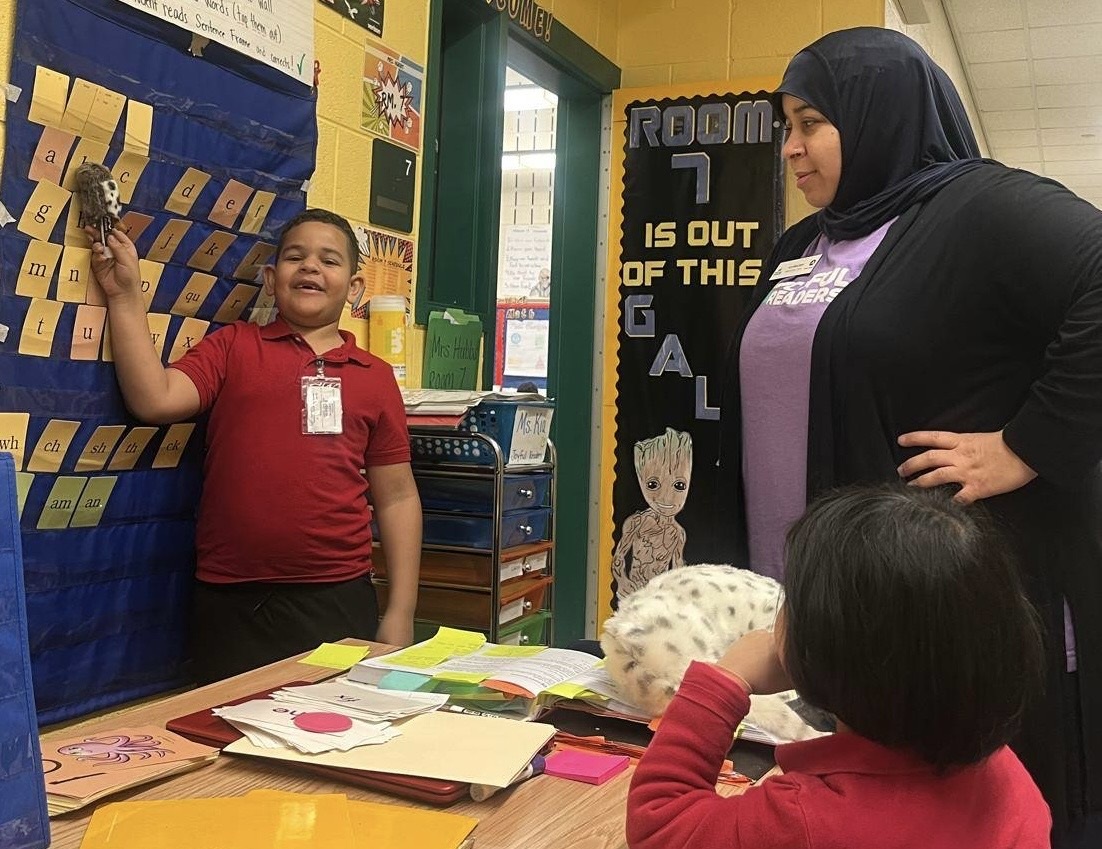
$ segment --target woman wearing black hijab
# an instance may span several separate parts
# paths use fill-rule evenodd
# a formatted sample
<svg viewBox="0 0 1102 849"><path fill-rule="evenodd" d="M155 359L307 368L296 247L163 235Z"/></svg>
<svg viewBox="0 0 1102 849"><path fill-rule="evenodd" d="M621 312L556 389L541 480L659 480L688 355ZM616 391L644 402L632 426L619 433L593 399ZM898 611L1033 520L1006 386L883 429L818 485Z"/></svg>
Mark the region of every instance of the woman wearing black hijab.
<svg viewBox="0 0 1102 849"><path fill-rule="evenodd" d="M1052 807L1055 846L1102 845L1099 833L1102 804L1102 213L1054 182L981 158L960 98L948 78L911 39L889 30L861 28L829 34L793 57L777 93L788 133L783 156L809 202L821 210L785 231L763 270L750 307L732 343L724 390L720 465L734 485L720 524L733 530L729 548L734 563L775 575L782 566L784 532L813 497L838 485L905 478L920 486L957 485L960 501L982 501L1009 534L1048 638L1046 688L1024 720L1016 749Z"/></svg>

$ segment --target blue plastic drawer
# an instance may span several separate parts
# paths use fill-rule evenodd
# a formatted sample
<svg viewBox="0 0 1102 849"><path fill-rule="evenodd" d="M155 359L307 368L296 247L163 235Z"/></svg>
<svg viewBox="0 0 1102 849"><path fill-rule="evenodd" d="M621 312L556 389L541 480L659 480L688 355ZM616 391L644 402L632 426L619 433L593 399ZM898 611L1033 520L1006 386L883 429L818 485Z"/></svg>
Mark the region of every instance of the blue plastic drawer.
<svg viewBox="0 0 1102 849"><path fill-rule="evenodd" d="M427 544L489 549L493 544L493 518L489 516L484 517L424 512L423 542ZM508 548L549 538L551 513L550 508L538 508L533 510L515 511L501 518L501 548Z"/></svg>
<svg viewBox="0 0 1102 849"><path fill-rule="evenodd" d="M478 513L489 514L493 512L494 479L449 478L426 476L417 476L417 482L423 509L431 511ZM532 474L506 474L503 479L503 512L507 512L549 506L550 473Z"/></svg>

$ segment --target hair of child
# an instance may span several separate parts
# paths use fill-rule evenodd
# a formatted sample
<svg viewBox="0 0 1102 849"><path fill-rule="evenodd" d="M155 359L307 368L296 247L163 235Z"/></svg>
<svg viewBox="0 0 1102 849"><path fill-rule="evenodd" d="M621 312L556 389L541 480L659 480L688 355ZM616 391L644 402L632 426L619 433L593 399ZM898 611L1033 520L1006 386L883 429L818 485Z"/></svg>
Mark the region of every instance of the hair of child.
<svg viewBox="0 0 1102 849"><path fill-rule="evenodd" d="M331 211L319 208L309 208L293 217L283 228L280 234L277 246L276 257L277 262L283 247L284 242L290 232L299 225L310 222L316 222L330 225L340 230L347 239L349 246L349 258L353 275L357 272L360 262L360 252L357 237L347 219Z"/></svg>
<svg viewBox="0 0 1102 849"><path fill-rule="evenodd" d="M1011 739L1031 699L1039 692L1043 673L1043 646L1037 613L1026 598L1015 561L1005 540L980 506L959 504L946 489L924 489L902 484L841 490L815 502L789 531L786 546L783 658L791 680L806 701L831 713L858 734L885 745L910 750L941 769L978 762Z"/></svg>

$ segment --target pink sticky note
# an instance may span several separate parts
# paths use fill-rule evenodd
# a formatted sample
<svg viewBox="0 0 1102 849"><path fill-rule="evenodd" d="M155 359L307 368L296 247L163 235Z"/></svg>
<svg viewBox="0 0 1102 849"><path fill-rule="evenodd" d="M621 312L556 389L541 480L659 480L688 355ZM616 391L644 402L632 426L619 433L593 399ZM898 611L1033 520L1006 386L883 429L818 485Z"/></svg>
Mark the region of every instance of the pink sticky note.
<svg viewBox="0 0 1102 849"><path fill-rule="evenodd" d="M598 785L603 783L626 769L631 759L625 755L613 755L597 753L588 753L571 750L562 750L548 757L545 764L545 774L563 778Z"/></svg>
<svg viewBox="0 0 1102 849"><path fill-rule="evenodd" d="M352 720L344 715L328 712L307 712L296 716L293 721L297 727L308 732L323 733L337 733L346 731L352 727Z"/></svg>

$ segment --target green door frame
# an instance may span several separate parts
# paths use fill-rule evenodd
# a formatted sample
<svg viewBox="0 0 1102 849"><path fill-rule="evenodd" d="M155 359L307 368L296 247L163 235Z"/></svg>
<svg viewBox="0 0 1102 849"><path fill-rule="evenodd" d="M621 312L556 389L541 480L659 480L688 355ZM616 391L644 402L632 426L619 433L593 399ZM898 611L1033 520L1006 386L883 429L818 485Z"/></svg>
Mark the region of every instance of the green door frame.
<svg viewBox="0 0 1102 849"><path fill-rule="evenodd" d="M481 315L485 332L484 385L491 385L493 365L505 64L558 95L551 282L551 318L549 332L548 391L557 403L551 435L558 448L554 608L555 643L568 644L585 635L595 328L595 311L602 295L597 290L602 99L619 86L620 70L558 21L553 22L550 42L537 38L481 0L432 0L430 7L430 45L426 89L418 285L414 316L423 325L430 310L456 306Z"/></svg>

